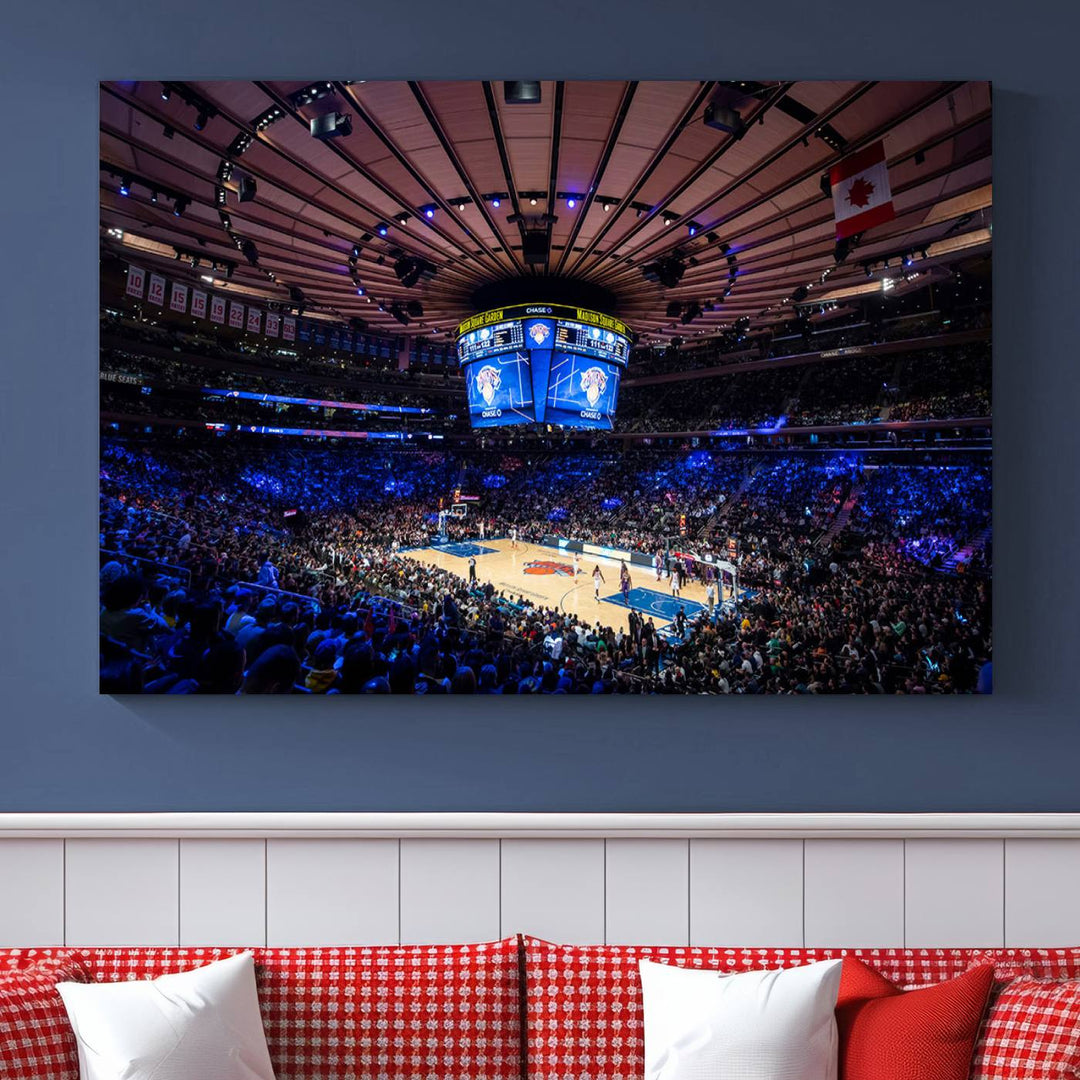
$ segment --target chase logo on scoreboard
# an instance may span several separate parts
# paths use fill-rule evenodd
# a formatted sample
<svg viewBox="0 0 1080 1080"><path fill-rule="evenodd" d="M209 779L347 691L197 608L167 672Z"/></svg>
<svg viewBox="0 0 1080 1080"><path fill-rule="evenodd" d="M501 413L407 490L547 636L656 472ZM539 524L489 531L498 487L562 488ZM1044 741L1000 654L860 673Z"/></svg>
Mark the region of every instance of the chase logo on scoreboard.
<svg viewBox="0 0 1080 1080"><path fill-rule="evenodd" d="M581 389L585 394L590 406L594 408L607 387L608 381L608 374L599 367L593 366L581 374Z"/></svg>
<svg viewBox="0 0 1080 1080"><path fill-rule="evenodd" d="M530 575L543 575L574 576L573 568L568 564L547 560L537 560L525 564L524 573Z"/></svg>

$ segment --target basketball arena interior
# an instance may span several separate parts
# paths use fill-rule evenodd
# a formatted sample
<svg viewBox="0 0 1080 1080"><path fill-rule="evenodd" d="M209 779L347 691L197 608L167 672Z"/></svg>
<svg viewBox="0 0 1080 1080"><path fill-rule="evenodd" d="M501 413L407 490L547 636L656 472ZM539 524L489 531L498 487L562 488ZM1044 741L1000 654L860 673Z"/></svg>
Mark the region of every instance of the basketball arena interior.
<svg viewBox="0 0 1080 1080"><path fill-rule="evenodd" d="M107 694L970 694L992 690L991 93L986 82L331 82L110 82L100 85L100 689ZM853 177L852 161L884 178L891 200L849 184L842 213L836 185Z"/></svg>

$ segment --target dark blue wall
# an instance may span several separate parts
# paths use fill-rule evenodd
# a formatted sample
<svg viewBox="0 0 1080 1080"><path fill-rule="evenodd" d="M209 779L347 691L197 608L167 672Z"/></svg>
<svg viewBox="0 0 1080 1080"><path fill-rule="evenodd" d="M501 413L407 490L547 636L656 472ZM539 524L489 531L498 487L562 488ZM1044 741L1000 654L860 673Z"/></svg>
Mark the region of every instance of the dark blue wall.
<svg viewBox="0 0 1080 1080"><path fill-rule="evenodd" d="M205 2L25 0L6 6L0 40L3 117L0 363L0 811L205 809L862 810L1080 810L1077 466L1080 143L1075 31L1057 0L872 3L772 0L757 4L644 0L501 2ZM554 710L532 700L439 701L107 699L96 695L97 81L102 78L521 77L575 78L992 78L995 83L995 439L997 694L992 700L568 700Z"/></svg>

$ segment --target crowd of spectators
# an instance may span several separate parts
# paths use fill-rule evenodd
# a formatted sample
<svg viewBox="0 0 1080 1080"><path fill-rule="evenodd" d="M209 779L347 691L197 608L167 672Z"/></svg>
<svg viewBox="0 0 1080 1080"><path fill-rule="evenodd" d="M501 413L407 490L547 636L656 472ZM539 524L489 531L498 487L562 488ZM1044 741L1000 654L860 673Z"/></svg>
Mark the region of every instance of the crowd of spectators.
<svg viewBox="0 0 1080 1080"><path fill-rule="evenodd" d="M107 438L101 460L101 686L107 692L214 693L898 693L971 692L985 682L991 652L989 561L976 562L963 574L943 573L921 543L930 534L968 544L989 526L989 479L981 466L914 463L875 469L839 455L626 452L528 455L385 452L223 440L148 444ZM402 549L432 542L438 502L456 487L481 494L480 513L489 537L516 527L526 539L553 533L650 552L671 534L676 515L688 514L687 547L726 549L728 537L737 538L740 579L752 592L673 636L644 618L628 629L584 624L563 612L402 556ZM851 491L859 496L849 528L830 537L830 527ZM449 538L476 539L476 515L449 524Z"/></svg>

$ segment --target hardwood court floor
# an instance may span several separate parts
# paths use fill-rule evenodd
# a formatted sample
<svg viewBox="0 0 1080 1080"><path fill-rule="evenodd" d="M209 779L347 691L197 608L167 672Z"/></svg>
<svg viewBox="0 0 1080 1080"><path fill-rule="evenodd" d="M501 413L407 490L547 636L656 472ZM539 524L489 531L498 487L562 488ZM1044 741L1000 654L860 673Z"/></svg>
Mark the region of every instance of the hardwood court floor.
<svg viewBox="0 0 1080 1080"><path fill-rule="evenodd" d="M449 570L468 578L468 551L472 548L490 549L476 555L477 578L512 596L523 596L537 603L576 615L590 625L599 620L603 625L626 629L629 609L623 605L619 587L619 560L581 554L580 573L575 576L573 554L546 546L519 542L517 550L511 550L511 540L499 538L402 551L402 556ZM650 616L658 627L670 623L682 602L689 617L706 604L705 586L697 582L687 582L679 599L672 599L669 579L656 580L655 569L631 565L631 607ZM599 603L594 598L592 571L598 564L606 580L601 585Z"/></svg>

